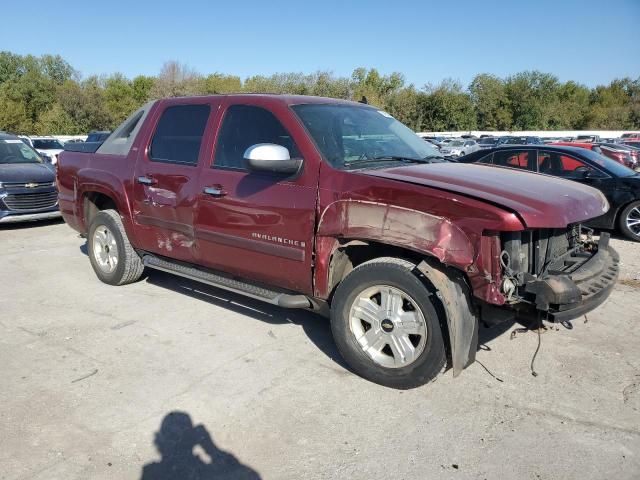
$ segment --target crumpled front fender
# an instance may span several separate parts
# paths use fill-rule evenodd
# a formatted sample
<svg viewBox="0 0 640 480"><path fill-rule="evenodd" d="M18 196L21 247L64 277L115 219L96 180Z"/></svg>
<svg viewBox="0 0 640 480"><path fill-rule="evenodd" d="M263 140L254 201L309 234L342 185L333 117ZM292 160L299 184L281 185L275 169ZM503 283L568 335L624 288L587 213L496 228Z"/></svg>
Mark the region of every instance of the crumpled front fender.
<svg viewBox="0 0 640 480"><path fill-rule="evenodd" d="M416 268L421 272L436 289L436 295L442 304L446 317L450 343L452 367L454 377L458 376L462 370L474 362L478 343L478 320L473 308L468 288L461 273L453 269L445 269L440 266L432 265L428 262L423 260Z"/></svg>
<svg viewBox="0 0 640 480"><path fill-rule="evenodd" d="M338 237L351 239L370 240L410 249L430 255L438 259L442 263L464 269L474 261L474 249L468 237L462 230L447 219L416 210L376 202L350 199L333 202L323 211L318 226L317 236Z"/></svg>

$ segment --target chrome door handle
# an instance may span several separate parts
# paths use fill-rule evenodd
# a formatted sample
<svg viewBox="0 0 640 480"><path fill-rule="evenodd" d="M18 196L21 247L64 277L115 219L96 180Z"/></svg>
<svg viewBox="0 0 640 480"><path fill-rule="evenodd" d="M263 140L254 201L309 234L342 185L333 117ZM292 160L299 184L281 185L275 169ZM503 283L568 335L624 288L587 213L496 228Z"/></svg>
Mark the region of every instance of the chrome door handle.
<svg viewBox="0 0 640 480"><path fill-rule="evenodd" d="M220 187L205 187L203 191L203 193L219 198L220 197L224 197L227 193Z"/></svg>
<svg viewBox="0 0 640 480"><path fill-rule="evenodd" d="M137 177L137 182L144 185L153 185L157 183L158 182L154 179L149 177L144 176L141 176Z"/></svg>

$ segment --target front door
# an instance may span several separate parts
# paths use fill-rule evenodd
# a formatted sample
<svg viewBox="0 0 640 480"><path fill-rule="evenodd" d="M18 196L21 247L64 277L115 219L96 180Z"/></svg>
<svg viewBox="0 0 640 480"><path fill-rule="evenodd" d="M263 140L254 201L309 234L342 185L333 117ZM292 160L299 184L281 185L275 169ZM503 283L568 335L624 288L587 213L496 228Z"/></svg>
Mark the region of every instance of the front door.
<svg viewBox="0 0 640 480"><path fill-rule="evenodd" d="M294 135L301 136L301 128L288 116L274 111L259 105L233 104L226 106L216 142L212 166L201 171L198 195L198 207L194 226L198 253L198 263L239 276L303 293L311 292L313 239L317 188L317 167L306 161L301 172L293 177L274 174L247 171L243 157L245 150L250 146L261 143L277 144L288 148L291 158L306 157L299 150Z"/></svg>
<svg viewBox="0 0 640 480"><path fill-rule="evenodd" d="M133 179L133 216L137 232L138 242L143 250L189 262L193 261L194 236L193 225L199 169L205 156L203 145L208 122L212 108L211 104L182 104L169 103L163 110L157 113L155 128L145 143L146 148L141 148L137 162Z"/></svg>

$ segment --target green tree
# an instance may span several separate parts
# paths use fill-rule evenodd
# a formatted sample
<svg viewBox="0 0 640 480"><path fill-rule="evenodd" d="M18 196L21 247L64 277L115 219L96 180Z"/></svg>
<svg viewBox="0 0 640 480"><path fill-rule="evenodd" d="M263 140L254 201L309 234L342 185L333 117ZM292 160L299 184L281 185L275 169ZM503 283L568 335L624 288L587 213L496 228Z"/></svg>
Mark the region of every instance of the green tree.
<svg viewBox="0 0 640 480"><path fill-rule="evenodd" d="M504 83L500 78L489 74L480 74L473 79L469 87L469 90L476 114L477 118L477 125L480 130L506 130L510 128L512 123L512 118L507 96L506 95Z"/></svg>
<svg viewBox="0 0 640 480"><path fill-rule="evenodd" d="M557 97L560 84L557 78L553 75L536 71L525 71L509 77L505 80L505 89L511 110L513 121L512 129L521 130L531 130L546 129L551 126L551 118Z"/></svg>
<svg viewBox="0 0 640 480"><path fill-rule="evenodd" d="M236 92L240 92L242 88L242 83L239 77L231 75L227 75L217 72L201 78L199 81L198 91L202 94L220 94Z"/></svg>
<svg viewBox="0 0 640 480"><path fill-rule="evenodd" d="M138 105L140 106L149 101L151 94L155 81L154 77L140 75L135 77L132 81L133 97Z"/></svg>
<svg viewBox="0 0 640 480"><path fill-rule="evenodd" d="M71 117L62 107L59 103L55 103L45 111L41 113L37 121L34 126L35 133L42 135L61 134L77 134L86 133L80 130Z"/></svg>
<svg viewBox="0 0 640 480"><path fill-rule="evenodd" d="M116 127L134 111L140 106L135 97L135 93L131 81L119 73L117 73L107 78L104 82L104 93L105 107L110 117L109 124L109 129L113 129Z"/></svg>
<svg viewBox="0 0 640 480"><path fill-rule="evenodd" d="M436 85L425 85L425 95L420 98L420 108L422 115L422 121L421 130L434 131L466 131L477 128L476 119L472 100L470 95L464 91L460 83L449 78Z"/></svg>

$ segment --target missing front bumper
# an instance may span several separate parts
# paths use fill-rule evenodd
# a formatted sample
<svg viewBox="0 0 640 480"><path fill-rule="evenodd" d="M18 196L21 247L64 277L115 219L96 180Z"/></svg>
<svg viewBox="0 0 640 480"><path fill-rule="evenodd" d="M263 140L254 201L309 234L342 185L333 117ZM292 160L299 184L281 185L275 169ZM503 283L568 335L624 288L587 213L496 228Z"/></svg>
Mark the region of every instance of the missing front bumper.
<svg viewBox="0 0 640 480"><path fill-rule="evenodd" d="M549 319L560 322L576 318L596 308L606 300L616 284L619 274L619 255L609 244L610 237L609 233L602 233L599 240L597 252L571 273L565 274L553 272L545 277L528 282L524 287L524 291L534 305L537 311L547 314Z"/></svg>

